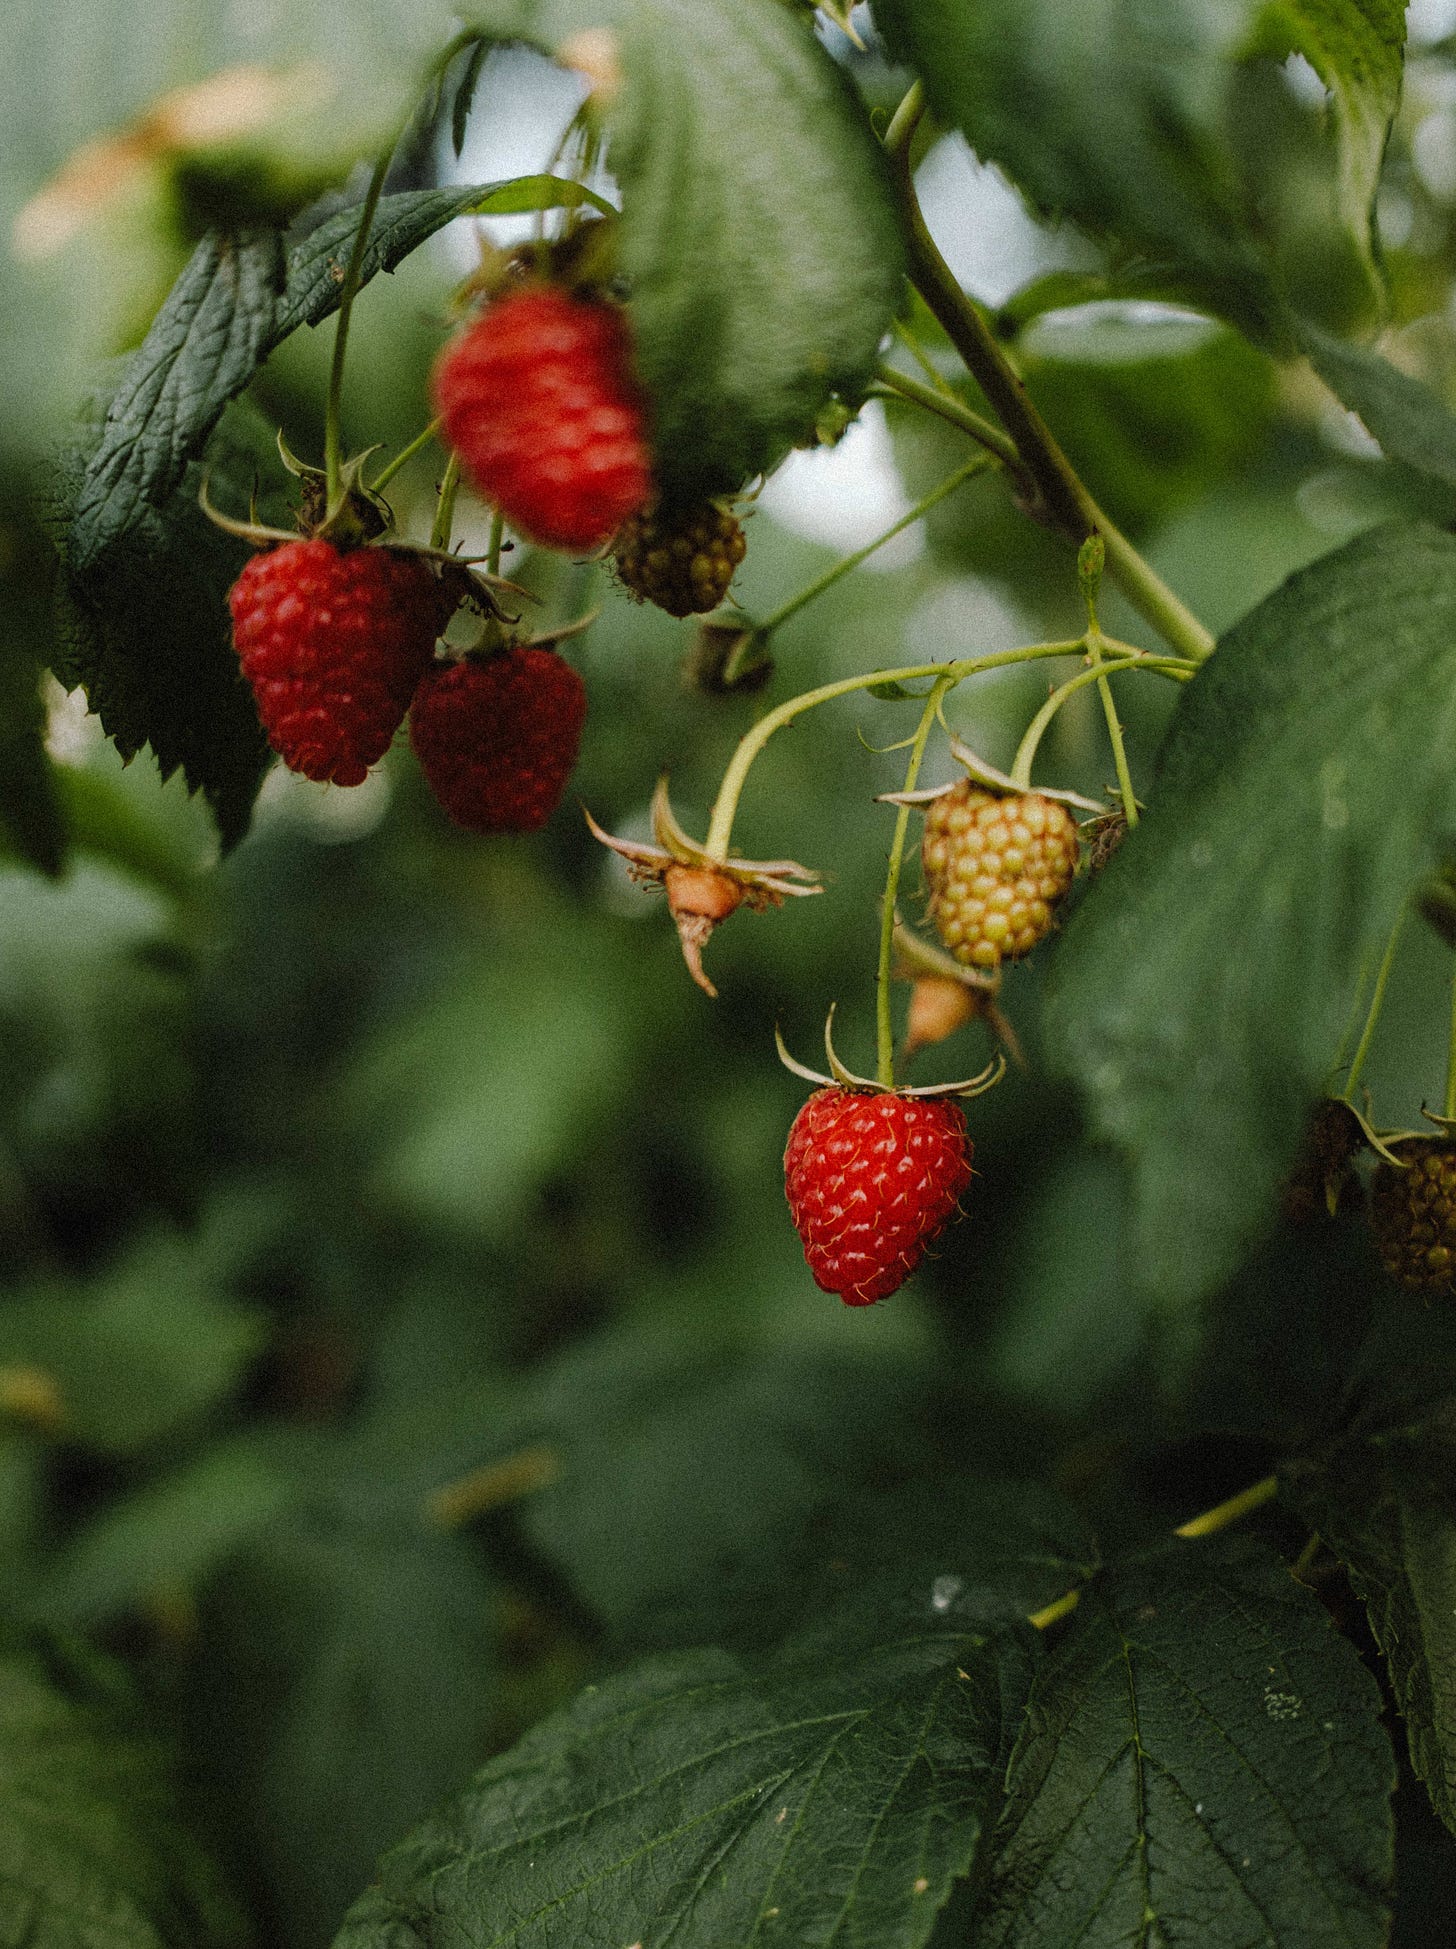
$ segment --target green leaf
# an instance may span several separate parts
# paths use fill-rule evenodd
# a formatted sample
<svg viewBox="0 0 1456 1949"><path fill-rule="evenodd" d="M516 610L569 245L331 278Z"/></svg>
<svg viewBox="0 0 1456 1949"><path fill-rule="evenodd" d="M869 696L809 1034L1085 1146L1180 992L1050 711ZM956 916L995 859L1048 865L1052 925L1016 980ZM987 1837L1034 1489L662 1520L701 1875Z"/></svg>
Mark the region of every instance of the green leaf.
<svg viewBox="0 0 1456 1949"><path fill-rule="evenodd" d="M66 1436L104 1453L126 1455L192 1426L237 1383L262 1341L257 1315L202 1288L184 1239L165 1236L138 1245L107 1273L77 1288L55 1286L9 1295L0 1310L0 1362L36 1366L52 1377L60 1389Z"/></svg>
<svg viewBox="0 0 1456 1949"><path fill-rule="evenodd" d="M1142 820L1073 914L1048 971L1047 1032L1052 1060L1082 1087L1093 1132L1121 1152L1128 1171L1130 1271L1188 1352L1191 1304L1230 1275L1273 1211L1278 1182L1295 1157L1307 1111L1322 1088L1341 1035L1404 899L1456 836L1449 754L1456 722L1456 540L1423 525L1389 525L1362 536L1293 577L1230 632L1181 697Z"/></svg>
<svg viewBox="0 0 1456 1949"><path fill-rule="evenodd" d="M501 39L529 38L550 52L589 29L609 32L622 79L606 113L609 163L621 187L620 268L628 280L637 369L652 404L657 474L667 495L685 500L736 489L809 435L830 394L861 395L900 298L902 257L888 180L859 103L841 70L805 26L775 0L741 0L732 8L704 7L691 0L496 0L470 8L470 23Z"/></svg>
<svg viewBox="0 0 1456 1949"><path fill-rule="evenodd" d="M1275 0L1266 17L1265 33L1280 50L1295 49L1305 56L1331 92L1338 144L1338 208L1349 234L1359 240L1373 274L1375 265L1374 202L1389 130L1399 102L1403 76L1405 36L1405 0Z"/></svg>
<svg viewBox="0 0 1456 1949"><path fill-rule="evenodd" d="M216 1872L189 1832L185 1806L159 1748L136 1729L129 1703L112 1668L5 1630L0 1655L0 1940L34 1949L219 1949L246 1942L249 1936Z"/></svg>
<svg viewBox="0 0 1456 1949"><path fill-rule="evenodd" d="M1137 531L1169 519L1179 507L1228 474L1257 449L1273 413L1277 384L1274 364L1239 335L1209 320L1180 316L1139 317L1113 301L1037 318L1019 339L1018 352L1027 389L1077 468L1114 520Z"/></svg>
<svg viewBox="0 0 1456 1949"><path fill-rule="evenodd" d="M1265 266L1242 218L1243 192L1223 121L1231 76L1262 0L1211 7L1194 0L1163 0L1154 8L1127 0L875 0L875 17L894 51L918 68L931 105L943 123L962 128L979 157L1001 164L1044 212L1068 216L1173 262L1214 305L1259 336L1275 332L1278 306Z"/></svg>
<svg viewBox="0 0 1456 1949"><path fill-rule="evenodd" d="M90 705L126 760L150 744L164 779L180 768L190 789L204 793L226 849L246 833L259 784L271 758L233 648L226 596L249 554L245 545L218 530L196 504L200 475L191 470L161 509L144 509L89 573L76 568L68 553L87 474L89 441L82 438L65 458L47 518L62 559L57 585L57 642L51 667L67 689L84 686ZM233 476L233 494L246 506L253 464L262 457L264 435L253 421L241 418L220 430L209 452L213 473Z"/></svg>
<svg viewBox="0 0 1456 1949"><path fill-rule="evenodd" d="M1396 1703L1405 1725L1412 1761L1443 1821L1456 1832L1456 1493L1456 1400L1414 1425L1339 1443L1323 1455L1288 1463L1282 1474L1281 1490L1346 1566L1385 1658Z"/></svg>
<svg viewBox="0 0 1456 1949"><path fill-rule="evenodd" d="M1338 339L1305 321L1300 328L1300 343L1319 375L1347 408L1357 414L1390 457L1448 485L1456 485L1456 418L1431 388L1405 374L1374 350Z"/></svg>
<svg viewBox="0 0 1456 1949"><path fill-rule="evenodd" d="M1094 1583L1034 1675L1028 1712L1008 1774L1009 1800L973 1938L987 1949L1107 1949L1132 1943L1195 1942L1205 1949L1277 1943L1279 1949L1380 1949L1386 1938L1393 1855L1389 1798L1395 1779L1377 1687L1317 1602L1265 1550L1237 1542L1173 1546Z"/></svg>
<svg viewBox="0 0 1456 1949"><path fill-rule="evenodd" d="M928 1606L923 1619L877 1641L816 1646L755 1667L718 1650L655 1658L585 1693L497 1761L381 1865L377 1883L355 1906L335 1949L388 1949L450 1937L523 1949L619 1949L674 1940L685 1949L722 1949L729 1944L907 1949L925 1942L954 1879L968 1871L997 1812L1010 1737L1029 1681L1029 1633L981 1640L963 1623L938 1626Z"/></svg>
<svg viewBox="0 0 1456 1949"><path fill-rule="evenodd" d="M258 1532L216 1576L200 1604L200 1655L190 1678L198 1750L228 1797L227 1818L241 1857L264 1872L291 1943L326 1943L381 1853L467 1779L488 1755L496 1702L497 1595L463 1542L401 1525L398 1530L319 1501Z"/></svg>
<svg viewBox="0 0 1456 1949"><path fill-rule="evenodd" d="M335 312L363 206L353 202L317 224L284 258L277 231L256 231L235 237L212 232L200 243L123 373L71 508L67 558L74 574L90 571L107 548L139 523L148 508L162 508L180 483L188 462L200 456L228 403L242 392L272 350L301 325L317 326ZM592 194L548 175L492 186L406 192L381 198L361 265L361 285L392 269L449 221L469 212L488 214L582 203Z"/></svg>
<svg viewBox="0 0 1456 1949"><path fill-rule="evenodd" d="M67 558L74 573L90 570L107 545L135 525L143 507L159 507L180 483L188 461L197 456L226 404L248 384L270 345L284 265L278 233L262 230L233 237L211 234L199 245L136 354L110 404L98 444L91 455L73 508Z"/></svg>

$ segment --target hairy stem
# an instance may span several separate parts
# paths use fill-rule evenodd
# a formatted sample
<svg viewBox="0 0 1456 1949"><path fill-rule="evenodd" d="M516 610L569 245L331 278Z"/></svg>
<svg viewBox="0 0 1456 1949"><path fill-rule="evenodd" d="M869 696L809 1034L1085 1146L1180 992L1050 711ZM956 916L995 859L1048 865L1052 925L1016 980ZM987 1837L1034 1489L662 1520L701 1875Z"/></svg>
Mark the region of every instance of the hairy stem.
<svg viewBox="0 0 1456 1949"><path fill-rule="evenodd" d="M1132 668L1146 668L1177 681L1186 681L1192 671L1185 661L1136 653L1110 662L1099 662L1081 671L1053 690L1031 721L1019 745L1009 775L1020 790L1029 790L1032 768L1041 739L1055 716L1067 699L1081 689L1093 683L1105 684L1108 675ZM1074 648L1080 650L1085 646L1080 641Z"/></svg>
<svg viewBox="0 0 1456 1949"><path fill-rule="evenodd" d="M341 491L341 402L347 343L353 305L358 292L369 235L395 145L392 140L373 168L341 289L327 394L325 436L326 501L330 512L336 507Z"/></svg>
<svg viewBox="0 0 1456 1949"><path fill-rule="evenodd" d="M499 574L504 528L504 516L498 507L493 514L489 533L486 569L488 574L494 576Z"/></svg>
<svg viewBox="0 0 1456 1949"><path fill-rule="evenodd" d="M1135 607L1177 651L1199 662L1212 652L1215 639L1142 558L1095 502L1041 417L988 325L961 287L933 240L916 196L910 164L910 143L922 106L917 84L900 104L884 142L900 192L911 280L937 319L1014 442L1021 469L1034 485L1042 516L1076 543L1095 532L1105 540L1107 567Z"/></svg>
<svg viewBox="0 0 1456 1949"><path fill-rule="evenodd" d="M968 480L984 470L990 463L983 455L977 455L941 482L902 516L864 546L835 563L761 622L755 633L761 636L769 634L855 568Z"/></svg>
<svg viewBox="0 0 1456 1949"><path fill-rule="evenodd" d="M1129 830L1138 824L1138 811L1125 749L1123 730L1117 711L1103 658L1103 640L1095 622L1088 634L1089 653L1097 676L1097 685L1112 748L1123 810Z"/></svg>
<svg viewBox="0 0 1456 1949"><path fill-rule="evenodd" d="M882 362L877 370L876 382L882 389L905 399L944 419L968 435L1030 484L1014 442L1000 429L967 406L953 392L923 383Z"/></svg>
<svg viewBox="0 0 1456 1949"><path fill-rule="evenodd" d="M451 451L440 486L436 512L430 539L430 547L447 550L452 536L454 507L459 484L459 464L457 455Z"/></svg>
<svg viewBox="0 0 1456 1949"><path fill-rule="evenodd" d="M886 1090L894 1087L893 1040L891 1012L891 975L897 897L910 811L908 804L897 807L897 817L890 850L882 908L876 992L877 1046L877 1079ZM926 699L908 759L903 789L907 793L914 791L928 740L943 697L954 681L948 677L936 683Z"/></svg>
<svg viewBox="0 0 1456 1949"><path fill-rule="evenodd" d="M437 436L442 423L441 417L436 417L383 468L372 484L373 492L380 492L420 452Z"/></svg>
<svg viewBox="0 0 1456 1949"><path fill-rule="evenodd" d="M750 768L772 735L812 708L853 692L898 682L947 679L946 690L981 671L1051 656L1063 656L1081 651L1082 639L1031 646L967 660L887 668L832 682L796 696L761 718L741 741L722 779L711 816L703 850L714 859L727 860L736 810Z"/></svg>

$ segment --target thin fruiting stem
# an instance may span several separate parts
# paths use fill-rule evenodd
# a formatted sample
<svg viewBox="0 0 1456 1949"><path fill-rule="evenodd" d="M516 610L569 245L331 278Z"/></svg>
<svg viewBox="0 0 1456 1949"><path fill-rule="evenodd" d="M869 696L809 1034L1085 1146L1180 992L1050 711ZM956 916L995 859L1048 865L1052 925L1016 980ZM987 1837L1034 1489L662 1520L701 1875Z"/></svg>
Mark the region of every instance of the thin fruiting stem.
<svg viewBox="0 0 1456 1949"><path fill-rule="evenodd" d="M990 421L975 412L950 390L925 384L883 362L877 369L876 382L884 390L899 396L942 418L967 434L996 458L1020 474L1024 473L1015 443Z"/></svg>
<svg viewBox="0 0 1456 1949"><path fill-rule="evenodd" d="M907 323L897 319L892 326L894 335L916 363L932 386L941 394L952 399L956 397L953 387L935 365Z"/></svg>
<svg viewBox="0 0 1456 1949"><path fill-rule="evenodd" d="M453 529L453 516L460 475L458 455L451 451L440 486L436 512L430 539L430 547L440 549L448 549Z"/></svg>
<svg viewBox="0 0 1456 1949"><path fill-rule="evenodd" d="M328 387L325 424L325 463L327 507L332 510L340 498L342 459L340 422L343 378L352 308L360 286L363 262L373 221L396 144L392 141L376 162L367 189L341 289Z"/></svg>
<svg viewBox="0 0 1456 1949"><path fill-rule="evenodd" d="M504 528L504 515L498 507L493 513L488 542L486 569L488 574L494 576L499 574Z"/></svg>
<svg viewBox="0 0 1456 1949"><path fill-rule="evenodd" d="M436 417L383 468L372 484L372 491L379 492L419 453L437 436L442 424L442 417Z"/></svg>
<svg viewBox="0 0 1456 1949"><path fill-rule="evenodd" d="M950 494L989 465L985 456L977 455L942 481L903 515L864 546L839 560L757 625L756 634L765 636L783 625L786 621L866 560L870 556L919 519Z"/></svg>
<svg viewBox="0 0 1456 1949"><path fill-rule="evenodd" d="M1443 1115L1448 1119L1456 1118L1456 970L1453 969L1451 1012L1448 1048L1448 1065Z"/></svg>
<svg viewBox="0 0 1456 1949"><path fill-rule="evenodd" d="M1014 442L1020 469L1033 481L1047 519L1076 542L1095 532L1105 540L1107 566L1133 605L1177 651L1199 662L1212 652L1216 640L1135 550L1095 502L1040 415L984 318L962 289L933 240L916 196L910 161L911 141L924 104L917 84L905 95L883 142L901 194L910 278L939 322Z"/></svg>
<svg viewBox="0 0 1456 1949"><path fill-rule="evenodd" d="M893 1038L891 1014L891 981L896 905L910 811L908 803L897 807L897 817L890 850L882 908L876 992L877 1030L877 1079L886 1090L894 1088ZM941 700L954 679L945 678L934 685L926 700L907 764L903 789L906 794L915 790L928 739L939 712Z"/></svg>
<svg viewBox="0 0 1456 1949"><path fill-rule="evenodd" d="M1124 815L1130 829L1138 824L1138 811L1125 748L1123 730L1117 711L1103 657L1103 639L1094 619L1088 633L1088 649L1097 677L1097 685L1112 748Z"/></svg>
<svg viewBox="0 0 1456 1949"><path fill-rule="evenodd" d="M1031 772L1041 739L1062 705L1079 690L1093 683L1104 684L1109 675L1131 668L1145 668L1176 681L1186 681L1192 673L1192 667L1184 660L1151 656L1145 653L1135 653L1109 662L1099 662L1081 671L1053 690L1030 722L1018 748L1009 775L1018 788L1024 791L1030 789ZM1072 646L1078 650L1085 648L1085 639ZM1120 775L1125 771L1126 761L1124 755Z"/></svg>
<svg viewBox="0 0 1456 1949"><path fill-rule="evenodd" d="M1187 1540L1198 1539L1220 1531L1273 1500L1278 1492L1278 1477L1271 1474L1176 1528L1173 1534Z"/></svg>
<svg viewBox="0 0 1456 1949"><path fill-rule="evenodd" d="M736 810L749 769L772 735L812 708L862 689L908 681L948 679L947 689L982 671L1051 656L1063 656L1081 651L1081 638L1071 641L1030 646L967 660L887 668L832 682L796 696L763 717L744 736L726 770L715 801L704 846L707 856L727 861Z"/></svg>
<svg viewBox="0 0 1456 1949"><path fill-rule="evenodd" d="M1340 1099L1353 1107L1353 1097L1372 1043L1377 1023L1382 1010L1387 986L1409 909L1403 905L1393 925L1377 975L1363 1030L1348 1072Z"/></svg>
<svg viewBox="0 0 1456 1949"><path fill-rule="evenodd" d="M1184 1540L1197 1540L1219 1532L1275 1500L1278 1492L1278 1476L1271 1474L1175 1528L1173 1535ZM1052 1603L1028 1616L1027 1621L1036 1630L1044 1630L1074 1610L1078 1606L1083 1586L1072 1588Z"/></svg>

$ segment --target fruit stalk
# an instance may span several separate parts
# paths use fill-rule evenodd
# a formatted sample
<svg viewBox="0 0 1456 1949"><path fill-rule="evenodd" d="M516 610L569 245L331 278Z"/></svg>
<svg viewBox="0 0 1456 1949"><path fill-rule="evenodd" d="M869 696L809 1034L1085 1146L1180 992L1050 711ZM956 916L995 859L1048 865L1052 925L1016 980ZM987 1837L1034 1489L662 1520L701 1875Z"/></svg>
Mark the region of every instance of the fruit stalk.
<svg viewBox="0 0 1456 1949"><path fill-rule="evenodd" d="M904 802L897 807L897 817L890 851L882 908L876 995L877 1029L877 1079L886 1090L894 1088L893 1038L891 1012L891 982L897 896L911 806ZM951 681L948 677L935 684L927 697L908 760L903 791L910 794L915 788L929 735Z"/></svg>

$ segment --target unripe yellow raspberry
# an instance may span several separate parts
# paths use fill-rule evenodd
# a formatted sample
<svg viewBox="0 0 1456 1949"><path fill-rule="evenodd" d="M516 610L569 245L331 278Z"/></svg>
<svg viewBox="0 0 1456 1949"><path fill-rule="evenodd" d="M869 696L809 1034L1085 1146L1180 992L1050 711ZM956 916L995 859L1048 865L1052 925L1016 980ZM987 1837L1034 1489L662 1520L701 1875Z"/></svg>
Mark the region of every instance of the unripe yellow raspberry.
<svg viewBox="0 0 1456 1949"><path fill-rule="evenodd" d="M1052 927L1054 910L1070 888L1078 860L1078 832L1071 814L1059 802L1034 792L999 796L966 780L927 806L922 862L932 919L946 948L963 965L989 971L1030 952Z"/></svg>

